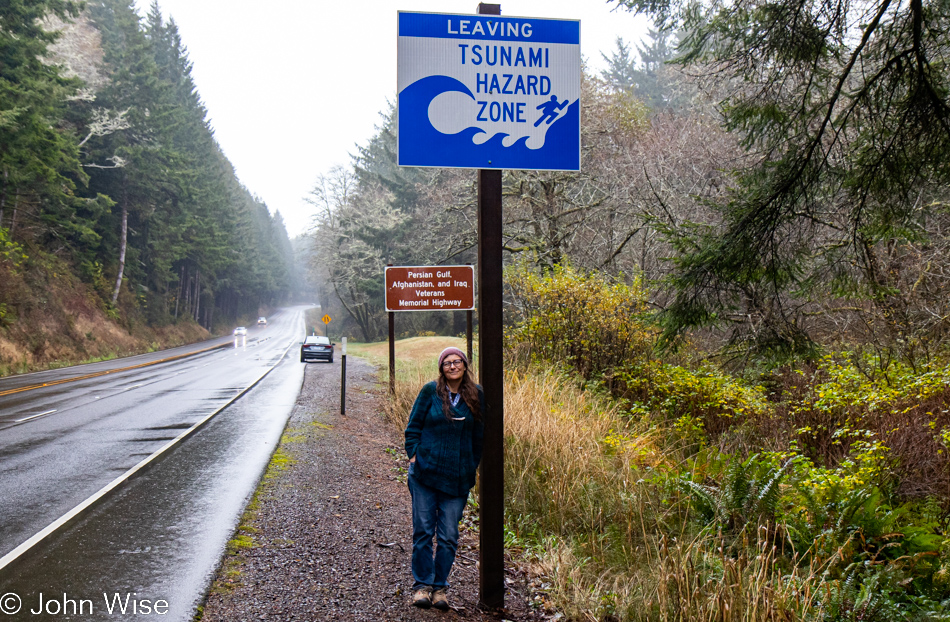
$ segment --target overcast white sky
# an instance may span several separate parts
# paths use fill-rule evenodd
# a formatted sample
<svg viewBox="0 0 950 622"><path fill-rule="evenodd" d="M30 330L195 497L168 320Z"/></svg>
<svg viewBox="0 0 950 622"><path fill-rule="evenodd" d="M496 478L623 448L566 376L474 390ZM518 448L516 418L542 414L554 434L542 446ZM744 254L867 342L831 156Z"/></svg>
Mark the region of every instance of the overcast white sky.
<svg viewBox="0 0 950 622"><path fill-rule="evenodd" d="M319 175L335 165L350 165L349 155L372 137L379 115L396 96L396 11L472 14L477 10L478 0L358 0L354 2L314 0L158 0L164 16L174 18L194 66L193 75L215 131L216 138L246 187L285 219L291 238L301 234L311 225L311 207L303 200ZM617 35L634 44L646 34L647 22L600 0L499 0L504 16L541 17L581 20L581 51L594 73L604 68L601 52L610 55ZM147 13L151 0L136 0L141 16Z"/></svg>

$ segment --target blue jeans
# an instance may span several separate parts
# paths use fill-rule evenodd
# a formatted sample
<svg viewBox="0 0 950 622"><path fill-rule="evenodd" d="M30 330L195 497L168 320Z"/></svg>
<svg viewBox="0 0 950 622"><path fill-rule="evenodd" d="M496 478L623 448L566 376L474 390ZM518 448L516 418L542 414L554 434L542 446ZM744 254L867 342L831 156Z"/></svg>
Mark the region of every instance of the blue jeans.
<svg viewBox="0 0 950 622"><path fill-rule="evenodd" d="M430 585L433 589L448 588L447 579L455 559L459 535L459 525L468 496L453 497L418 482L410 469L408 484L412 499L413 545L411 566L414 582L413 591ZM433 537L437 538L433 560Z"/></svg>

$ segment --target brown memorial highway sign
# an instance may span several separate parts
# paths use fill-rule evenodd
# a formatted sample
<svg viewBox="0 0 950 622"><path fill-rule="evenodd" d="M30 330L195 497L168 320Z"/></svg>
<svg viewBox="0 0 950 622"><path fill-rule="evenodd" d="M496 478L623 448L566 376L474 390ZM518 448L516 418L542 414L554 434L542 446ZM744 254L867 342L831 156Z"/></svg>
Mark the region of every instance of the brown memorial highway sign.
<svg viewBox="0 0 950 622"><path fill-rule="evenodd" d="M474 267L470 265L415 267L411 266L385 267L386 295L386 311L433 311L471 310L475 308L474 275Z"/></svg>

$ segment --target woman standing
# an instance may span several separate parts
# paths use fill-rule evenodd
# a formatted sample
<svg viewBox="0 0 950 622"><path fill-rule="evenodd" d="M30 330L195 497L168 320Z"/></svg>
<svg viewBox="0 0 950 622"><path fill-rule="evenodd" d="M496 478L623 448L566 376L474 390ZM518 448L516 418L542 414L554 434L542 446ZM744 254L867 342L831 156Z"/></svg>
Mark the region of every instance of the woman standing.
<svg viewBox="0 0 950 622"><path fill-rule="evenodd" d="M484 399L481 387L472 380L467 357L459 348L449 347L442 351L438 359L439 378L423 386L413 406L405 433L405 448L410 461L408 483L412 499L413 545L411 565L414 582L412 604L417 607L447 610L449 605L446 595L448 576L455 559L459 534L459 525L469 492L476 482L476 472L482 453L484 425L482 420ZM432 541L434 536L436 540L434 560Z"/></svg>

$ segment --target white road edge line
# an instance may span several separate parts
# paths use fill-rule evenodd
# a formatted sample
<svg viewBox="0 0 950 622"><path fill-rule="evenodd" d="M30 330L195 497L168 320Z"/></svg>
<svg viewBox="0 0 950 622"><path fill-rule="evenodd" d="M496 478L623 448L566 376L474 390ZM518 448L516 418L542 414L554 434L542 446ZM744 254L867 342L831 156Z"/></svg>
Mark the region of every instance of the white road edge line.
<svg viewBox="0 0 950 622"><path fill-rule="evenodd" d="M51 414L57 412L57 409L53 409L48 411L23 418L14 420L15 423L20 423L34 419Z"/></svg>
<svg viewBox="0 0 950 622"><path fill-rule="evenodd" d="M253 388L271 372L286 356L291 346L287 347L276 364L271 367L255 381L216 410L205 417L155 452L105 486L78 505L5 555L0 560L0 571L33 547L78 516L145 467L203 425L209 420Z"/></svg>

